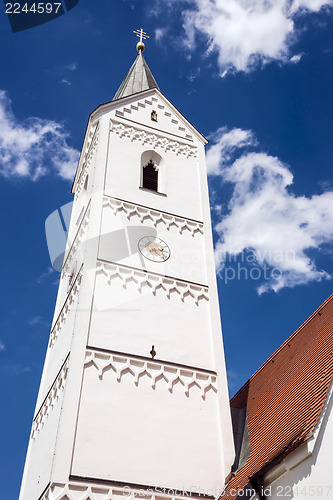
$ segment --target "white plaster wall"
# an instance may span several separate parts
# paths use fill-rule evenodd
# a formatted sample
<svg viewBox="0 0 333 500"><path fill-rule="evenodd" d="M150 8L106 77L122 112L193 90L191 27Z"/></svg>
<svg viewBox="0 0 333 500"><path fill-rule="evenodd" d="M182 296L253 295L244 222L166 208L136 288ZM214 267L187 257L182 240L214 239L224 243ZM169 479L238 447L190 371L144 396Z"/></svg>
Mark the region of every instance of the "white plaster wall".
<svg viewBox="0 0 333 500"><path fill-rule="evenodd" d="M200 390L194 387L187 398L182 384L176 384L171 394L164 379L157 382L155 391L148 376L142 377L136 385L131 374L125 374L118 383L112 370L106 371L101 380L95 367L91 365L85 369L83 386L75 444L72 474L86 477L101 478L126 482L190 490L192 485L205 489L220 487L224 483L221 444L216 430L219 426L217 396L213 390L209 390L204 401L200 395Z"/></svg>
<svg viewBox="0 0 333 500"><path fill-rule="evenodd" d="M57 299L56 314L54 315L42 376L35 410L35 414L39 409L40 405L44 399L68 354L70 350L78 305L79 288L72 296L68 286L70 273L75 267L76 273L73 282L77 279L78 275L81 271L81 266L84 259L85 247L85 239L83 236L77 249L70 258L67 272L62 272L60 278ZM58 321L60 322L60 330L56 332L56 336L51 346L50 341L53 336L52 331ZM70 227L77 221L72 217Z"/></svg>
<svg viewBox="0 0 333 500"><path fill-rule="evenodd" d="M203 233L197 232L193 237L188 229L184 229L181 234L177 227L173 226L168 230L165 224L159 223L156 228L151 220L147 219L142 225L137 217L132 217L129 221L127 216L121 213L114 215L111 209L107 206L103 210L101 234L99 249L99 258L104 260L138 268L180 279L207 285L206 259ZM141 238L150 235L161 238L170 247L170 258L164 262L154 262L142 256L138 249L138 243Z"/></svg>
<svg viewBox="0 0 333 500"><path fill-rule="evenodd" d="M110 145L107 168L105 194L167 212L201 221L202 217L201 203L198 176L198 164L196 158L186 158L186 156L169 151L165 152L162 148L154 148L164 161L162 168L166 170L165 197L150 191L140 190L141 168L140 161L142 153L153 148L149 144L145 145L138 141L132 141L127 137L122 138L110 131Z"/></svg>
<svg viewBox="0 0 333 500"><path fill-rule="evenodd" d="M36 435L34 439L30 438L26 461L19 500L35 500L39 498L51 478L51 474L58 427L62 404L63 392L62 390L58 398L54 403L54 405L49 411L44 423Z"/></svg>
<svg viewBox="0 0 333 500"><path fill-rule="evenodd" d="M125 290L120 282L109 285L103 275L97 275L88 344L92 346L150 357L151 346L155 345L158 358L171 361L215 370L210 339L210 316L209 305L204 298L197 307L192 297L186 297L183 303L178 295L174 292L168 300L163 290L157 290L155 297L149 289L138 293L136 285L130 283Z"/></svg>
<svg viewBox="0 0 333 500"><path fill-rule="evenodd" d="M39 391L35 410L35 414L38 412L40 407L52 385L57 375L69 353L73 334L77 302L77 296L70 310L54 344L52 347L48 347Z"/></svg>
<svg viewBox="0 0 333 500"><path fill-rule="evenodd" d="M80 263L82 263L82 258L83 248L79 248L77 253L80 254L73 256L76 258L70 258L69 268L66 272L62 271L59 283L58 291L52 324L53 325L57 318L61 310L67 295L69 278L72 268L72 263L77 262L77 270L79 270ZM70 223L67 238L66 250L63 264L65 264L68 253L71 248L78 230L80 221L79 216L82 210L85 211L89 199L87 194L84 191L79 198L73 205Z"/></svg>

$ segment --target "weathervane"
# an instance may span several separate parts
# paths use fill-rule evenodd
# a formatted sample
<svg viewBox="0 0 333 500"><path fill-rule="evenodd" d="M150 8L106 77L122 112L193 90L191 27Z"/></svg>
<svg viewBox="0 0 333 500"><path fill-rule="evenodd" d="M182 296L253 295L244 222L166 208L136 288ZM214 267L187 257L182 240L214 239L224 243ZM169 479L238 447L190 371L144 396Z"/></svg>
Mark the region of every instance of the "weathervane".
<svg viewBox="0 0 333 500"><path fill-rule="evenodd" d="M149 36L144 32L142 28L139 30L134 31L132 32L136 34L136 36L140 37L140 41L138 42L137 47L136 46L138 52L143 52L145 49L145 45L143 42L143 40L149 38Z"/></svg>

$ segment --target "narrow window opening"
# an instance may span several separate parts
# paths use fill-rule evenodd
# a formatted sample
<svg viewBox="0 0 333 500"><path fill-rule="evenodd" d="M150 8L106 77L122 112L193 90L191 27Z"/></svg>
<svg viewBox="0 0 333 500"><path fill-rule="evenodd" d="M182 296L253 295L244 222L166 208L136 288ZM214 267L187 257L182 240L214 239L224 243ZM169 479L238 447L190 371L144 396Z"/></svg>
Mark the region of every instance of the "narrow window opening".
<svg viewBox="0 0 333 500"><path fill-rule="evenodd" d="M142 187L153 191L158 191L158 172L155 167L151 159L143 168L143 180Z"/></svg>
<svg viewBox="0 0 333 500"><path fill-rule="evenodd" d="M155 110L154 109L151 113L151 120L157 122L157 114Z"/></svg>
<svg viewBox="0 0 333 500"><path fill-rule="evenodd" d="M88 186L88 174L85 180L84 186L84 190L86 191Z"/></svg>

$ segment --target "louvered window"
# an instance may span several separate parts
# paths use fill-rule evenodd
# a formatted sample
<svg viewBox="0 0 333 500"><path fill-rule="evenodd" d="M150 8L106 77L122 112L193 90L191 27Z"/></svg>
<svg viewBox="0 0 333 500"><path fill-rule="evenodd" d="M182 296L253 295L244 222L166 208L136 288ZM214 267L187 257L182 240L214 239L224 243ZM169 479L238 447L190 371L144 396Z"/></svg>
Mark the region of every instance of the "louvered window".
<svg viewBox="0 0 333 500"><path fill-rule="evenodd" d="M158 192L158 171L156 170L152 161L150 161L147 165L143 167L143 180L142 187L148 189Z"/></svg>

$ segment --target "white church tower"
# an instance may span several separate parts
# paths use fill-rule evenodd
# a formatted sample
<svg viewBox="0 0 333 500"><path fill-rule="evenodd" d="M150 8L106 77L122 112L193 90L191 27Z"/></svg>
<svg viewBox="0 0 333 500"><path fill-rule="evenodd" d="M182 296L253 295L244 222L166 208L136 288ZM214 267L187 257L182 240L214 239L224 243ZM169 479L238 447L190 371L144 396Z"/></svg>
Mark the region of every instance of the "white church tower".
<svg viewBox="0 0 333 500"><path fill-rule="evenodd" d="M91 113L73 187L75 195L53 323L32 428L19 500L119 500L127 497L160 500L219 496L231 470L234 452L214 263L204 147L207 141L162 94L143 57L145 33L140 29L137 58L112 101L101 105Z"/></svg>

